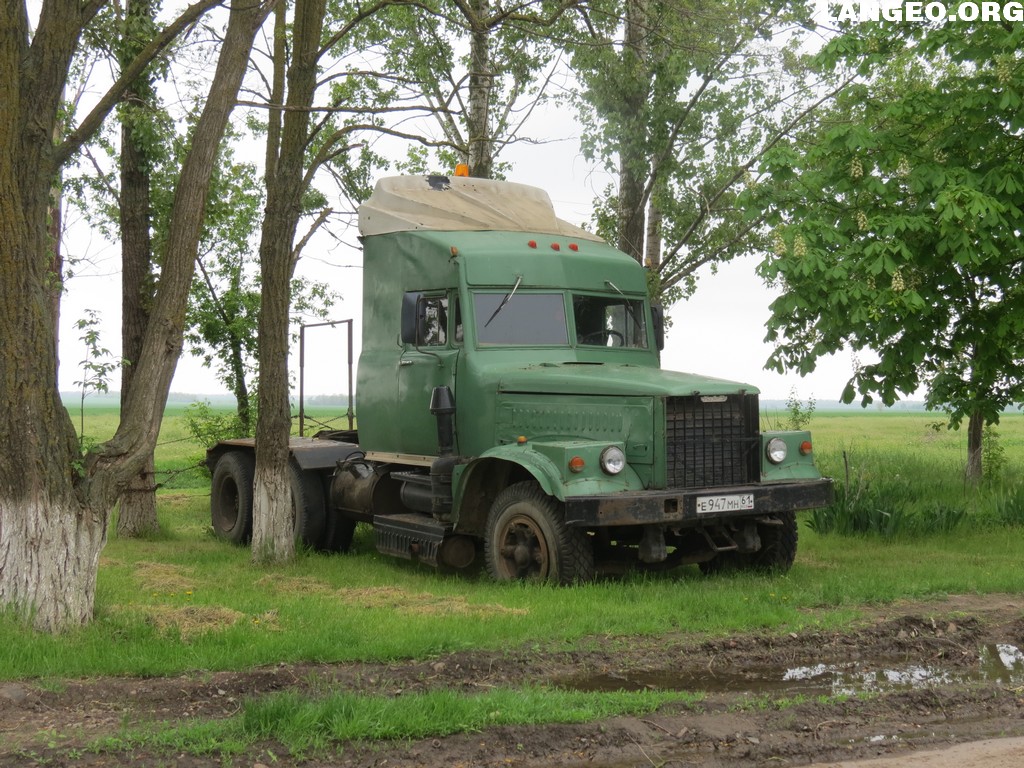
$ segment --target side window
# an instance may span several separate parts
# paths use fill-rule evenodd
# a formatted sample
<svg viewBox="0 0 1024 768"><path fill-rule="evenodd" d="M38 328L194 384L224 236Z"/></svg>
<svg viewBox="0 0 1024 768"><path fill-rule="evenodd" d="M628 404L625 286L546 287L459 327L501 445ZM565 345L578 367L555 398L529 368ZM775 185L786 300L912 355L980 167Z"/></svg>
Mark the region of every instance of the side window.
<svg viewBox="0 0 1024 768"><path fill-rule="evenodd" d="M447 344L448 326L448 298L444 296L424 296L418 301L417 316L416 340L418 346L443 346Z"/></svg>

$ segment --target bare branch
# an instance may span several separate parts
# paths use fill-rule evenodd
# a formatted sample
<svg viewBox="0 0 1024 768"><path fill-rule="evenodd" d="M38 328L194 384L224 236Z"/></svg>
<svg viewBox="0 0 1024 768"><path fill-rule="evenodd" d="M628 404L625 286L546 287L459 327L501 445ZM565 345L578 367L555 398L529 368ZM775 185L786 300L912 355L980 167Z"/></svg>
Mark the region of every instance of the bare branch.
<svg viewBox="0 0 1024 768"><path fill-rule="evenodd" d="M292 252L292 265L293 270L299 259L304 248L318 229L325 223L329 216L333 213L333 209L328 207L322 209L306 233L295 246Z"/></svg>
<svg viewBox="0 0 1024 768"><path fill-rule="evenodd" d="M213 7L219 4L223 0L199 0L188 8L157 35L122 72L118 79L74 131L69 134L60 145L55 148L54 161L57 166L63 165L71 155L97 131L105 118L122 97L126 89L139 78L149 64L171 45L175 39Z"/></svg>

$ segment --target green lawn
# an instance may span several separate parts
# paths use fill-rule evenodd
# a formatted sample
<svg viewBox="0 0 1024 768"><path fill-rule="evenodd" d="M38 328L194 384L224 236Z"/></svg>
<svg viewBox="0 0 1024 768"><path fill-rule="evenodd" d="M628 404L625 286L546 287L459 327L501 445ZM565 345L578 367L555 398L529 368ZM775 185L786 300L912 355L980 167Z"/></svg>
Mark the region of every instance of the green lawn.
<svg viewBox="0 0 1024 768"><path fill-rule="evenodd" d="M659 575L639 574L570 588L494 583L479 575L451 576L376 553L369 530L359 529L354 552L346 555L301 554L291 566L265 571L251 565L248 551L220 542L209 533L207 479L197 470L187 488L159 492L160 536L147 540L110 540L101 559L94 624L57 638L32 635L13 620L0 621L0 677L115 674L162 675L196 669L219 670L283 661L418 658L466 648L492 649L528 643L561 648L594 635L622 636L687 631L717 634L764 628L785 632L811 624L837 625L851 620L863 604L960 592L1015 592L1024 587L1022 529L998 523L991 509L1022 466L1024 418L1009 417L1001 428L1008 458L1003 481L972 490L961 481L963 433L932 430L929 415L817 415L812 425L819 462L842 479L845 453L852 474L892 489L897 483L915 491L920 508L941 499L968 509L955 531L927 536L911 531L891 537L821 535L810 529L811 513L803 513L797 562L789 575L770 577L739 575L705 578L694 566ZM162 431L158 468L178 467L203 454L200 448L185 441L173 414ZM89 420L89 430L112 430L114 414L102 413Z"/></svg>
<svg viewBox="0 0 1024 768"><path fill-rule="evenodd" d="M253 567L247 550L216 540L209 531L208 478L198 466L204 449L187 438L180 408L167 414L156 459L164 484L159 493L160 535L144 540L110 539L100 561L94 622L58 637L33 633L12 617L0 617L0 679L37 678L41 685L59 685L62 678L109 675L155 676L246 668L283 662L420 659L466 649L494 650L529 647L547 651L587 646L590 637L626 641L632 636L689 633L711 636L750 631L790 632L809 627L838 628L857 620L865 607L906 598L921 600L956 593L1020 592L1024 587L1024 514L1014 518L1006 509L1024 509L1021 475L1024 464L1024 417L1009 414L998 430L1004 461L1000 474L975 489L963 483L964 433L932 428L938 417L926 414L866 413L816 414L811 424L819 465L845 488L857 490L883 518L902 505L908 524L898 530L854 535L825 534L817 512L800 513L800 548L792 571L775 577L739 574L704 577L692 566L661 574L638 574L567 588L528 584L495 584L479 574L452 576L376 553L370 530L360 527L351 554L331 555L303 552L286 568ZM340 721L363 739L440 732L422 728L423 714L443 706L469 728L484 727L495 710L510 713L504 722L560 722L656 708L663 699L635 694L554 694L525 687L464 700L455 694L432 694L403 701L400 716L391 700L337 693L315 703L278 696L246 703L238 719L122 736L106 746L117 751L138 743L178 751L230 753L274 733L295 754L351 736L333 731ZM87 409L86 435L101 439L116 429L116 411ZM945 508L959 509L955 525L938 533L919 523ZM383 710L395 717L394 733L378 734L373 728Z"/></svg>

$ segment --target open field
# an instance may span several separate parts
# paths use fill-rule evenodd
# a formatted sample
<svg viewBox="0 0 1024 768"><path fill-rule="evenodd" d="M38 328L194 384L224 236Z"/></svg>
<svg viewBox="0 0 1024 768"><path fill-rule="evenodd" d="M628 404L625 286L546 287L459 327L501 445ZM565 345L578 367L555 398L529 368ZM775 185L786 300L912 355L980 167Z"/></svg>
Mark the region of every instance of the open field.
<svg viewBox="0 0 1024 768"><path fill-rule="evenodd" d="M879 507L903 505L902 528L855 536L824 533L811 513L803 514L796 565L788 575L702 577L695 566L661 574L638 574L572 588L493 584L479 574L448 576L376 554L368 530L357 533L355 552L345 555L302 554L286 569L255 569L244 550L221 543L209 534L207 481L200 471L179 472L197 463L203 449L187 440L177 413L168 414L158 454L158 470L168 473L160 497L161 535L145 541L110 540L101 560L95 623L60 638L35 635L0 618L0 764L110 765L129 761L151 765L437 765L788 765L859 757L997 735L1024 735L1024 574L1024 517L1014 518L1024 474L1024 417L1011 413L998 428L1003 460L999 475L975 490L962 483L965 433L933 429L937 414L816 414L811 424L819 465ZM88 410L85 433L101 439L115 428L117 414Z"/></svg>

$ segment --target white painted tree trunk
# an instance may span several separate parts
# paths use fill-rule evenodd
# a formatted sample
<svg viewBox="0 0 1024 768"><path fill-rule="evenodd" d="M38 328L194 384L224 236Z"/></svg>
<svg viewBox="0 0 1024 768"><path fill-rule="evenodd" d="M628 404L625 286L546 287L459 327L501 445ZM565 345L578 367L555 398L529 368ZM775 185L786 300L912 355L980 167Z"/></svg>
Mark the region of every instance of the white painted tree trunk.
<svg viewBox="0 0 1024 768"><path fill-rule="evenodd" d="M152 455L182 339L183 318L202 226L209 180L224 130L247 66L253 38L271 6L243 3L232 7L215 77L177 184L171 226L157 294L136 369L133 391L122 405L121 421L113 438L82 456L76 432L58 394L55 291L54 252L46 237L51 185L62 163L97 130L104 114L116 105L121 93L112 91L67 140L55 146L53 137L68 71L77 42L100 5L64 3L58 8L48 2L41 15L50 21L29 34L24 15L12 14L0 37L0 249L0 589L0 606L26 617L40 630L56 632L82 625L92 618L100 553L105 543L110 510L131 478L142 470L146 457ZM199 1L172 25L172 31L186 28L207 8ZM45 56L31 56L29 41L33 49L47 52Z"/></svg>
<svg viewBox="0 0 1024 768"><path fill-rule="evenodd" d="M291 423L288 383L288 346L290 287L297 255L294 242L304 194L307 188L306 156L310 140L309 117L317 84L319 55L326 8L325 0L309 0L294 5L292 56L285 79L287 83L286 105L277 152L268 145L266 185L267 200L260 244L261 282L261 309L258 334L260 352L259 373L259 405L256 438L256 460L253 519L252 556L255 564L285 563L295 558L295 525L289 484L289 438Z"/></svg>
<svg viewBox="0 0 1024 768"><path fill-rule="evenodd" d="M252 550L253 561L258 564L270 564L287 562L293 559L295 554L294 531L294 520L292 514L288 473L276 471L281 466L267 468L257 465L254 482ZM287 471L287 461L283 467Z"/></svg>
<svg viewBox="0 0 1024 768"><path fill-rule="evenodd" d="M14 606L40 631L53 632L87 623L92 617L99 557L106 540L106 514L83 512L75 499L63 503L39 498L16 501L0 497L0 604Z"/></svg>

